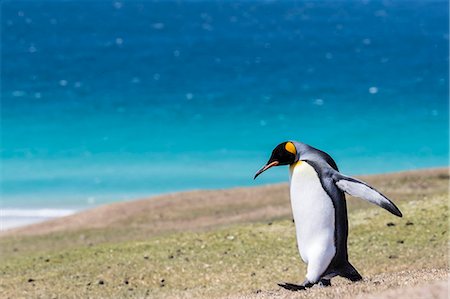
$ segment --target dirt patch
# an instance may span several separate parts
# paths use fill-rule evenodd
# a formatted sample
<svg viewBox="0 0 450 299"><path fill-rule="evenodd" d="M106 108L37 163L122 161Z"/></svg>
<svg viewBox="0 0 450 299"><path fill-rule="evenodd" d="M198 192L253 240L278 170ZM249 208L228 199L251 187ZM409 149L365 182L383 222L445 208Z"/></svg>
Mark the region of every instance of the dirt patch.
<svg viewBox="0 0 450 299"><path fill-rule="evenodd" d="M402 298L409 299L447 299L449 295L448 291L449 287L449 281L437 281L439 282L434 282L424 285L420 285L412 288L408 287L404 287L386 291L381 293L364 296L359 296L356 298L377 299L398 299Z"/></svg>
<svg viewBox="0 0 450 299"><path fill-rule="evenodd" d="M317 286L305 291L292 292L281 289L270 291L262 291L244 296L228 297L226 298L246 298L250 299L275 298L306 298L323 299L327 298L358 299L407 299L448 298L448 269L423 269L421 270L415 270L381 274L365 277L362 282L352 283L340 278L333 279L331 287L322 288Z"/></svg>

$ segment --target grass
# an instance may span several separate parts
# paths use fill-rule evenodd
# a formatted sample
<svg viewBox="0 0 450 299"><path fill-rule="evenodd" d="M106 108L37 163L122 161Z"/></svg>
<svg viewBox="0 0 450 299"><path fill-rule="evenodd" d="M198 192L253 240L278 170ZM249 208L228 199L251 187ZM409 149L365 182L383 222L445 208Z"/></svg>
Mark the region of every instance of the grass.
<svg viewBox="0 0 450 299"><path fill-rule="evenodd" d="M251 297L280 295L276 282L301 282L305 274L305 266L301 261L296 248L294 226L289 217L275 217L275 220L242 221L182 232L178 230L153 234L145 239L142 234L146 231L133 226L120 229L96 228L83 228L44 234L12 234L0 238L2 251L0 270L1 275L0 292L4 298L140 298L144 297L159 298L211 298L235 296L246 296ZM439 178L437 173L435 179L424 178L421 182L423 195L398 201L405 218L398 218L376 207L356 206L349 215L350 228L349 245L350 260L363 276L369 277L367 285L357 284L359 289L353 289L345 280L337 279L334 287L316 291L319 296L334 296L343 287L343 295L349 289L356 294L369 290L384 288L375 283L377 275L397 275L403 271L447 271L448 207L448 194L440 186L448 183L448 177ZM389 179L384 185L402 186L406 191L409 180L399 180L399 184ZM385 286L398 286L401 282L391 281ZM308 296L305 292L296 296Z"/></svg>

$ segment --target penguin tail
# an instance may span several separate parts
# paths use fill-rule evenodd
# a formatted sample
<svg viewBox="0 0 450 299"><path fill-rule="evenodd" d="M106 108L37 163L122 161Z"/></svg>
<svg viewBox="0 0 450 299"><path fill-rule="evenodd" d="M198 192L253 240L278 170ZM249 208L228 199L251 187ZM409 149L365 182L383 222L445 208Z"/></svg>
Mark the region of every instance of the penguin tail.
<svg viewBox="0 0 450 299"><path fill-rule="evenodd" d="M339 268L339 275L350 280L350 281L354 282L362 280L362 277L354 267L354 266L349 263L351 262L347 262L340 270Z"/></svg>

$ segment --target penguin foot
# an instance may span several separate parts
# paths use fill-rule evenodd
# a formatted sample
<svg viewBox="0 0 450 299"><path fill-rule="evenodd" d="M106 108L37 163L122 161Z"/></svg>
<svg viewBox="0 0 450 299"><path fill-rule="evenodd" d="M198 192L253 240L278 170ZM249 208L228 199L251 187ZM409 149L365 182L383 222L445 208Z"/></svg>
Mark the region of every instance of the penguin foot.
<svg viewBox="0 0 450 299"><path fill-rule="evenodd" d="M313 284L315 283L313 283L306 279L301 285L302 286L306 288L310 288L315 285Z"/></svg>
<svg viewBox="0 0 450 299"><path fill-rule="evenodd" d="M277 285L285 289L292 291L298 291L313 287L315 283L313 283L306 279L301 285L293 284L289 283L279 284ZM331 282L330 279L322 279L317 283L320 287L324 287L331 286Z"/></svg>
<svg viewBox="0 0 450 299"><path fill-rule="evenodd" d="M287 290L292 291L296 291L305 290L306 288L305 286L301 285L294 284L288 283L280 283L277 285Z"/></svg>
<svg viewBox="0 0 450 299"><path fill-rule="evenodd" d="M331 286L331 280L329 279L321 279L318 283L319 286L322 287L326 287Z"/></svg>

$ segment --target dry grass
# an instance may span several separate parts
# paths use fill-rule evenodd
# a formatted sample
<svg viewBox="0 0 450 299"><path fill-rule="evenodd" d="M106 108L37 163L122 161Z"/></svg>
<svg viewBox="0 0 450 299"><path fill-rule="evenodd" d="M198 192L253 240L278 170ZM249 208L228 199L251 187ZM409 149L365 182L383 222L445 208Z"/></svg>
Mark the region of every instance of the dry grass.
<svg viewBox="0 0 450 299"><path fill-rule="evenodd" d="M324 289L314 288L305 292L293 294L278 288L276 282L301 282L305 269L297 253L295 237L285 185L217 191L190 192L134 202L111 205L66 218L13 231L3 235L0 240L2 250L0 270L1 275L0 290L4 297L17 298L118 298L205 298L228 297L265 298L269 297L292 298L346 298L435 281L446 280L448 269L447 257L448 215L448 169L439 169L369 177L364 178L395 200L405 215L401 220L376 207L363 204L358 200L350 199L350 227L349 248L350 260L365 277L365 282L353 284L341 279L333 280L334 287Z"/></svg>

